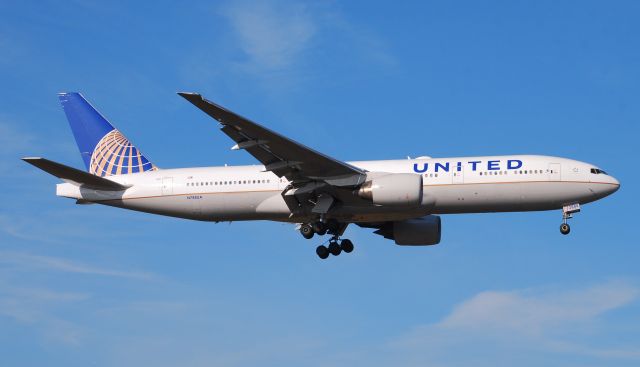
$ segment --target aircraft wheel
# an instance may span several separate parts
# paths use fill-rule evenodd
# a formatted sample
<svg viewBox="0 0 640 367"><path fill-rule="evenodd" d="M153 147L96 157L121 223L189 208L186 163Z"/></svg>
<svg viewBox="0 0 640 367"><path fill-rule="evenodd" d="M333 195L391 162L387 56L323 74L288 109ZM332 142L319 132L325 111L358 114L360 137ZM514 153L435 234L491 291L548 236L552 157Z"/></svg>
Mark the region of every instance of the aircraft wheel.
<svg viewBox="0 0 640 367"><path fill-rule="evenodd" d="M564 235L566 235L570 233L570 226L566 223L562 223L560 227L560 232Z"/></svg>
<svg viewBox="0 0 640 367"><path fill-rule="evenodd" d="M325 235L327 231L327 228L324 223L320 222L314 222L312 226L314 232L318 234L319 235Z"/></svg>
<svg viewBox="0 0 640 367"><path fill-rule="evenodd" d="M320 259L326 259L329 255L330 254L329 250L326 246L322 245L321 245L316 248L316 253Z"/></svg>
<svg viewBox="0 0 640 367"><path fill-rule="evenodd" d="M329 245L328 250L332 255L336 256L340 255L340 254L342 250L340 246L337 242L331 242Z"/></svg>
<svg viewBox="0 0 640 367"><path fill-rule="evenodd" d="M345 253L350 253L354 250L354 246L352 242L348 239L345 239L341 241L341 245L340 245L342 249Z"/></svg>
<svg viewBox="0 0 640 367"><path fill-rule="evenodd" d="M302 235L305 239L311 239L314 235L314 231L311 225L307 224L304 224L300 227L300 231Z"/></svg>

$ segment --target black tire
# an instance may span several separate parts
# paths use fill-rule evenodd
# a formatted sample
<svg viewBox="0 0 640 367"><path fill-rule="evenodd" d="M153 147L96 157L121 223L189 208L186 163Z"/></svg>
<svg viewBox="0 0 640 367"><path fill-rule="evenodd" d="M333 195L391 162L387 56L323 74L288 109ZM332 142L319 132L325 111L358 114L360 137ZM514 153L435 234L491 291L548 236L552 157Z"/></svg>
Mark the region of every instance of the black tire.
<svg viewBox="0 0 640 367"><path fill-rule="evenodd" d="M310 239L314 236L314 232L312 227L308 224L303 224L300 228L300 232L305 239Z"/></svg>
<svg viewBox="0 0 640 367"><path fill-rule="evenodd" d="M330 242L329 247L328 245L328 250L332 255L336 256L340 255L340 254L342 250L340 246L337 242Z"/></svg>
<svg viewBox="0 0 640 367"><path fill-rule="evenodd" d="M560 232L564 235L566 235L570 233L570 226L568 224L564 223L560 225Z"/></svg>
<svg viewBox="0 0 640 367"><path fill-rule="evenodd" d="M354 246L352 242L348 239L345 239L341 241L341 245L340 245L342 249L345 253L350 253L354 250Z"/></svg>
<svg viewBox="0 0 640 367"><path fill-rule="evenodd" d="M330 253L327 247L322 245L321 245L316 248L316 253L320 259L327 259Z"/></svg>
<svg viewBox="0 0 640 367"><path fill-rule="evenodd" d="M327 229L324 223L320 222L314 222L312 226L314 232L319 235L325 235L327 231Z"/></svg>

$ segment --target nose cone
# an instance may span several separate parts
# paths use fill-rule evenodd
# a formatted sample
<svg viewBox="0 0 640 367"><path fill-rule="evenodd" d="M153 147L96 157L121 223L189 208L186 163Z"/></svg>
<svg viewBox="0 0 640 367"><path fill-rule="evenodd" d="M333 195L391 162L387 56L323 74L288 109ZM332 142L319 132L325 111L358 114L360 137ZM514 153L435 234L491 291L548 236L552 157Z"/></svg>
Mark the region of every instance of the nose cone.
<svg viewBox="0 0 640 367"><path fill-rule="evenodd" d="M620 183L617 179L612 176L609 176L610 179L612 184L613 188L611 192L612 193L616 192L620 187Z"/></svg>
<svg viewBox="0 0 640 367"><path fill-rule="evenodd" d="M620 183L617 179L612 176L606 176L606 184L603 185L602 192L603 197L606 196L610 195L617 191L620 187Z"/></svg>

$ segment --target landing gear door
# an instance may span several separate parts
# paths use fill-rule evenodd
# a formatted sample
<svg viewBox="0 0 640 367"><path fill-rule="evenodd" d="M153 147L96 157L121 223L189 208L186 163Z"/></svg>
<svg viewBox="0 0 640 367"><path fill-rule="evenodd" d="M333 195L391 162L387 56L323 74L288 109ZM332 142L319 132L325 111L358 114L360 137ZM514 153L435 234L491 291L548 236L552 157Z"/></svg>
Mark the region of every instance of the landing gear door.
<svg viewBox="0 0 640 367"><path fill-rule="evenodd" d="M561 181L561 167L560 163L551 163L549 164L548 173L549 181Z"/></svg>
<svg viewBox="0 0 640 367"><path fill-rule="evenodd" d="M173 178L171 177L163 177L162 180L162 195L172 195L173 193Z"/></svg>

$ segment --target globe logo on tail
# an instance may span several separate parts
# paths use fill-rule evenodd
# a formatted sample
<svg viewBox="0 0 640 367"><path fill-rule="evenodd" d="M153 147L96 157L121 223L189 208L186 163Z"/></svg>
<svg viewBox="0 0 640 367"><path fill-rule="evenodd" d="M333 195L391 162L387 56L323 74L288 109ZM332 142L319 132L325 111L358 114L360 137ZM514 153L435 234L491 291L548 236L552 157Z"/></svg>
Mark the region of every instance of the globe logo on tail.
<svg viewBox="0 0 640 367"><path fill-rule="evenodd" d="M97 144L92 154L90 162L90 173L101 177L113 175L127 174L148 171L157 169L153 164L146 159L138 149L129 142L116 128L105 135Z"/></svg>

